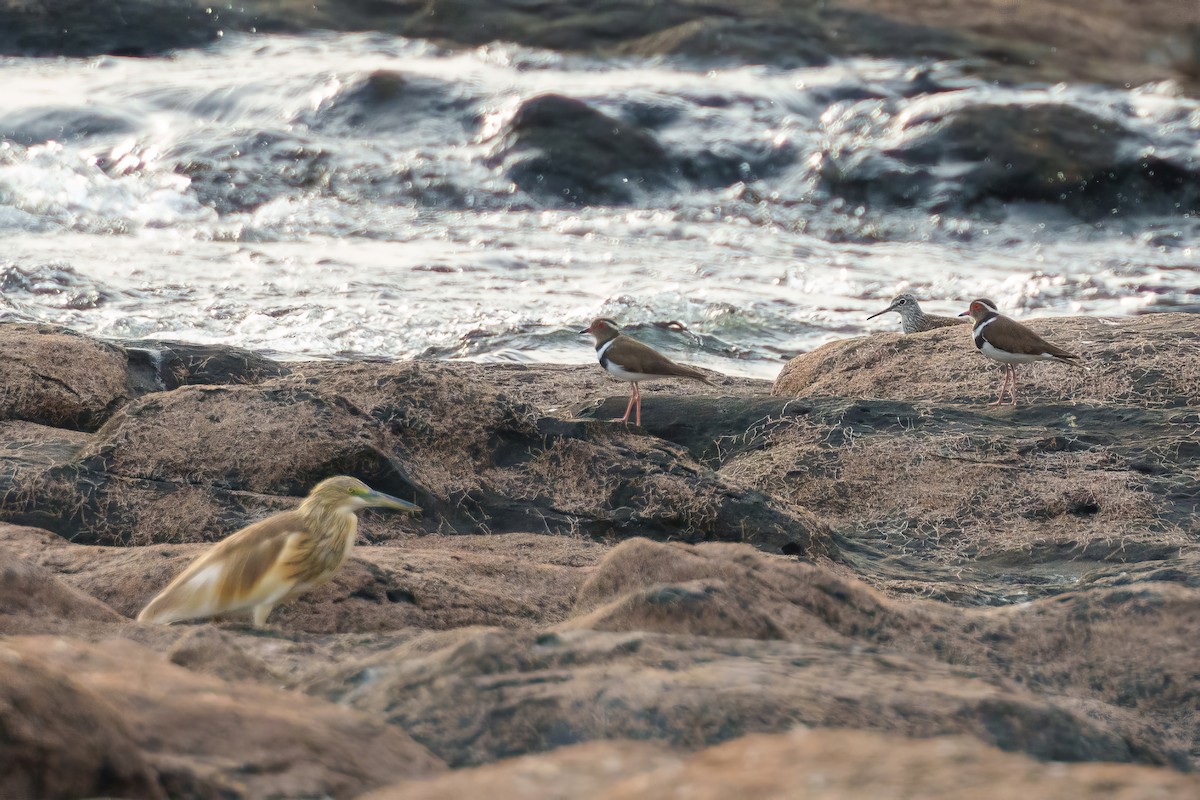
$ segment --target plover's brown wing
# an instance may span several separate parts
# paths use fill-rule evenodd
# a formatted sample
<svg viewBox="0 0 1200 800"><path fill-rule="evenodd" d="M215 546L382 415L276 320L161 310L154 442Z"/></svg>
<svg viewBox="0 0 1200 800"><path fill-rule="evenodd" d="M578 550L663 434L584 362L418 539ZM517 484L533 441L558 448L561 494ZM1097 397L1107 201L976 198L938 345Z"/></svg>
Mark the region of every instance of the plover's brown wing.
<svg viewBox="0 0 1200 800"><path fill-rule="evenodd" d="M168 623L247 610L285 595L294 587L295 580L290 562L300 540L307 538L300 515L295 512L284 512L249 526L231 535L194 561L142 610L138 617L141 622Z"/></svg>
<svg viewBox="0 0 1200 800"><path fill-rule="evenodd" d="M626 371L641 374L691 378L711 385L711 380L700 371L688 366L679 364L650 347L627 336L621 335L615 339L605 353L606 358Z"/></svg>
<svg viewBox="0 0 1200 800"><path fill-rule="evenodd" d="M1046 355L1072 365L1079 366L1076 362L1080 357L1049 342L1024 325L1000 314L984 330L984 337L996 348L1012 353L1035 356Z"/></svg>

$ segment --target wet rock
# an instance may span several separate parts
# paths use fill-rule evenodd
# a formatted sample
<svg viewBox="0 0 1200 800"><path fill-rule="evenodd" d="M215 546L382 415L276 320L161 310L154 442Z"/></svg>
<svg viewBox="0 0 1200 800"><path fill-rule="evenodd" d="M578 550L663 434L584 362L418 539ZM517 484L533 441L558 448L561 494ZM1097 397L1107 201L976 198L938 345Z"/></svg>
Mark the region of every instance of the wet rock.
<svg viewBox="0 0 1200 800"><path fill-rule="evenodd" d="M7 140L27 147L51 141L68 142L91 138L132 133L137 127L131 118L108 111L85 108L55 108L51 107L26 110L7 114L0 126L0 140Z"/></svg>
<svg viewBox="0 0 1200 800"><path fill-rule="evenodd" d="M195 142L181 142L167 155L175 161L175 171L190 180L189 190L203 204L211 207L221 214L252 211L273 200L290 195L325 191L335 169L332 156L318 144L290 132L264 130L248 135L240 134L215 142L210 138Z"/></svg>
<svg viewBox="0 0 1200 800"><path fill-rule="evenodd" d="M351 130L359 137L369 132L390 135L421 126L434 126L449 123L460 130L475 120L475 99L464 85L428 76L385 70L376 70L345 86L339 93L301 120L315 130Z"/></svg>
<svg viewBox="0 0 1200 800"><path fill-rule="evenodd" d="M0 418L22 420L74 430L96 430L124 400L126 371L124 354L119 348L51 326L10 323L0 325L0 346L5 356L0 362Z"/></svg>
<svg viewBox="0 0 1200 800"><path fill-rule="evenodd" d="M222 33L216 15L191 0L62 0L38 3L5 0L0 3L0 53L25 56L89 56L103 54L123 56L148 56L159 55L175 49L202 46L216 41Z"/></svg>
<svg viewBox="0 0 1200 800"><path fill-rule="evenodd" d="M1115 214L1172 214L1192 212L1200 207L1195 167L1151 154L1147 143L1120 123L1069 105L948 105L939 98L913 109L891 124L893 130L857 149L828 151L820 172L829 190L857 204L925 206L936 212L970 210L986 203L1031 202L1054 203L1085 219L1107 218Z"/></svg>
<svg viewBox="0 0 1200 800"><path fill-rule="evenodd" d="M803 787L803 796L815 800L872 800L900 790L930 800L955 800L967 794L981 800L1000 800L1017 796L1038 800L1050 800L1071 795L1089 796L1106 794L1143 800L1157 797L1188 796L1200 790L1197 778L1170 770L1131 765L1044 763L1021 755L1005 753L966 737L909 738L864 731L802 730L778 734L755 734L688 755L629 741L594 742L448 773L428 781L399 783L369 794L363 800L429 800L486 794L495 800L518 800L532 796L568 800L627 800L650 797L684 797L707 800L735 797L790 797Z"/></svg>
<svg viewBox="0 0 1200 800"><path fill-rule="evenodd" d="M298 0L249 0L227 8L193 0L107 0L99 4L62 0L49 5L7 0L0 4L0 52L24 55L151 55L182 47L203 46L218 39L222 31L265 32L320 30L373 31L466 46L508 41L532 47L591 54L679 55L712 63L760 63L788 67L821 63L827 55L959 61L989 80L1049 82L1079 80L1125 86L1171 79L1194 89L1197 85L1193 19L1181 18L1177 4L1165 2L1134 7L1115 1L1098 6L1077 0L1062 5L1024 4L1015 9L1008 0L980 0L965 14L959 4L934 1L848 0L837 4L718 0L701 4L682 0L661 0L649 6L639 0L614 0L598 7L592 0L560 0L551 9L523 0L500 0L482 5L471 0L348 0L329 6Z"/></svg>
<svg viewBox="0 0 1200 800"><path fill-rule="evenodd" d="M667 152L649 133L591 107L582 101L556 94L543 94L524 101L506 127L500 145L492 158L518 187L539 199L567 206L628 203L647 192L667 187L671 183Z"/></svg>
<svg viewBox="0 0 1200 800"><path fill-rule="evenodd" d="M127 355L131 393L135 396L158 391L170 390L186 385L220 385L254 383L267 378L287 374L288 368L277 362L253 351L225 345L211 345L153 340L124 342L123 346Z"/></svg>
<svg viewBox="0 0 1200 800"><path fill-rule="evenodd" d="M790 21L746 20L724 15L692 20L617 45L614 49L616 53L641 56L655 56L670 55L744 63L770 63L789 68L824 66L837 47L814 17L806 25Z"/></svg>
<svg viewBox="0 0 1200 800"><path fill-rule="evenodd" d="M122 714L93 690L88 689L22 646L20 639L0 641L0 728L4 733L0 743L0 796L14 800L91 797L133 797L154 799L167 797Z"/></svg>

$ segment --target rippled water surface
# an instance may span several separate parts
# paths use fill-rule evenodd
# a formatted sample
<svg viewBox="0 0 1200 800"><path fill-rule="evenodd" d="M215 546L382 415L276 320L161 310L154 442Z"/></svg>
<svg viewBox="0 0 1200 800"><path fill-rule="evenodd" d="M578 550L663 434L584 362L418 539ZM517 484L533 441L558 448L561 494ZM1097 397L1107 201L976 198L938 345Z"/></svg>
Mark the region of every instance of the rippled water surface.
<svg viewBox="0 0 1200 800"><path fill-rule="evenodd" d="M1200 148L1200 106L1163 86L1121 91L1091 87L993 88L963 76L955 66L856 61L819 69L787 71L750 67L705 71L669 62L588 60L504 46L452 53L423 43L370 35L229 38L219 46L166 59L0 60L0 319L38 319L109 337L156 337L236 344L290 356L381 355L560 361L590 361L593 351L576 333L594 315L612 316L627 325L679 320L691 334L644 327L639 334L685 360L733 373L773 377L784 356L862 331L899 328L897 316L865 320L901 288L914 290L934 312L958 312L974 296L987 295L1019 316L1068 313L1115 314L1200 307L1200 225L1186 215L1084 223L1047 207L1012 207L973 217L856 208L820 190L813 171L821 151L864 133L863 118L877 125L941 102L1038 102L1047 98L1118 116L1159 148ZM580 99L612 115L648 124L669 151L773 165L766 177L717 189L686 187L643 196L633 206L553 209L521 193L490 160L519 101L548 90ZM913 85L932 79L946 92L918 97Z"/></svg>

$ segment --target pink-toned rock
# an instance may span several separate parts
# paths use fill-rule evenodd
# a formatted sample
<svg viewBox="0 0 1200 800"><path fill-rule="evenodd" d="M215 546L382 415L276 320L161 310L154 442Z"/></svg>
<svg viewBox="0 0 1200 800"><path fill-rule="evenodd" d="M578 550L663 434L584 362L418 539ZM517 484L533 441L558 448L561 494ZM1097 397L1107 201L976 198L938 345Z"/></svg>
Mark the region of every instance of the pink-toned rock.
<svg viewBox="0 0 1200 800"><path fill-rule="evenodd" d="M801 729L791 733L751 735L689 755L636 741L595 742L443 774L431 779L398 783L365 796L362 800L427 800L485 796L493 800L523 800L534 797L550 800L723 800L740 797L767 800L877 800L881 798L920 798L924 800L955 800L966 797L981 800L1059 800L1066 797L1103 797L1115 800L1180 800L1200 794L1200 778L1166 769L1120 764L1068 764L1040 762L1022 755L1007 753L965 737L910 738L861 731Z"/></svg>
<svg viewBox="0 0 1200 800"><path fill-rule="evenodd" d="M166 796L120 709L105 700L103 694L85 687L17 641L0 639L0 796L8 800L68 800L81 797L125 797L155 800Z"/></svg>
<svg viewBox="0 0 1200 800"><path fill-rule="evenodd" d="M403 778L434 774L443 768L441 763L399 729L356 712L294 693L252 683L223 681L173 665L158 654L128 640L114 639L91 644L57 637L11 637L0 648L23 659L35 659L70 677L84 690L103 696L158 774L160 787L171 797L189 796L254 798L316 796L351 798L369 789ZM52 771L53 760L29 768Z"/></svg>

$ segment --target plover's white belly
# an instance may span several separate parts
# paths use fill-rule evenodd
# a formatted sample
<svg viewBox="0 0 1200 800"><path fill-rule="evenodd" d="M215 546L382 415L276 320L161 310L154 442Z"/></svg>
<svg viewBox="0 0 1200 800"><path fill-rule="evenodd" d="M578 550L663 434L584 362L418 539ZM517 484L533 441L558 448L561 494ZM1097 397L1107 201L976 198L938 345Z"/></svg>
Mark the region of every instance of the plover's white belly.
<svg viewBox="0 0 1200 800"><path fill-rule="evenodd" d="M606 371L611 375L621 380L632 382L637 382L664 377L630 371L625 369L610 360L603 364Z"/></svg>
<svg viewBox="0 0 1200 800"><path fill-rule="evenodd" d="M992 359L1002 363L1013 364L1029 363L1054 358L1048 354L1037 354L1039 355L1011 353L998 349L985 340L980 349L983 354Z"/></svg>

